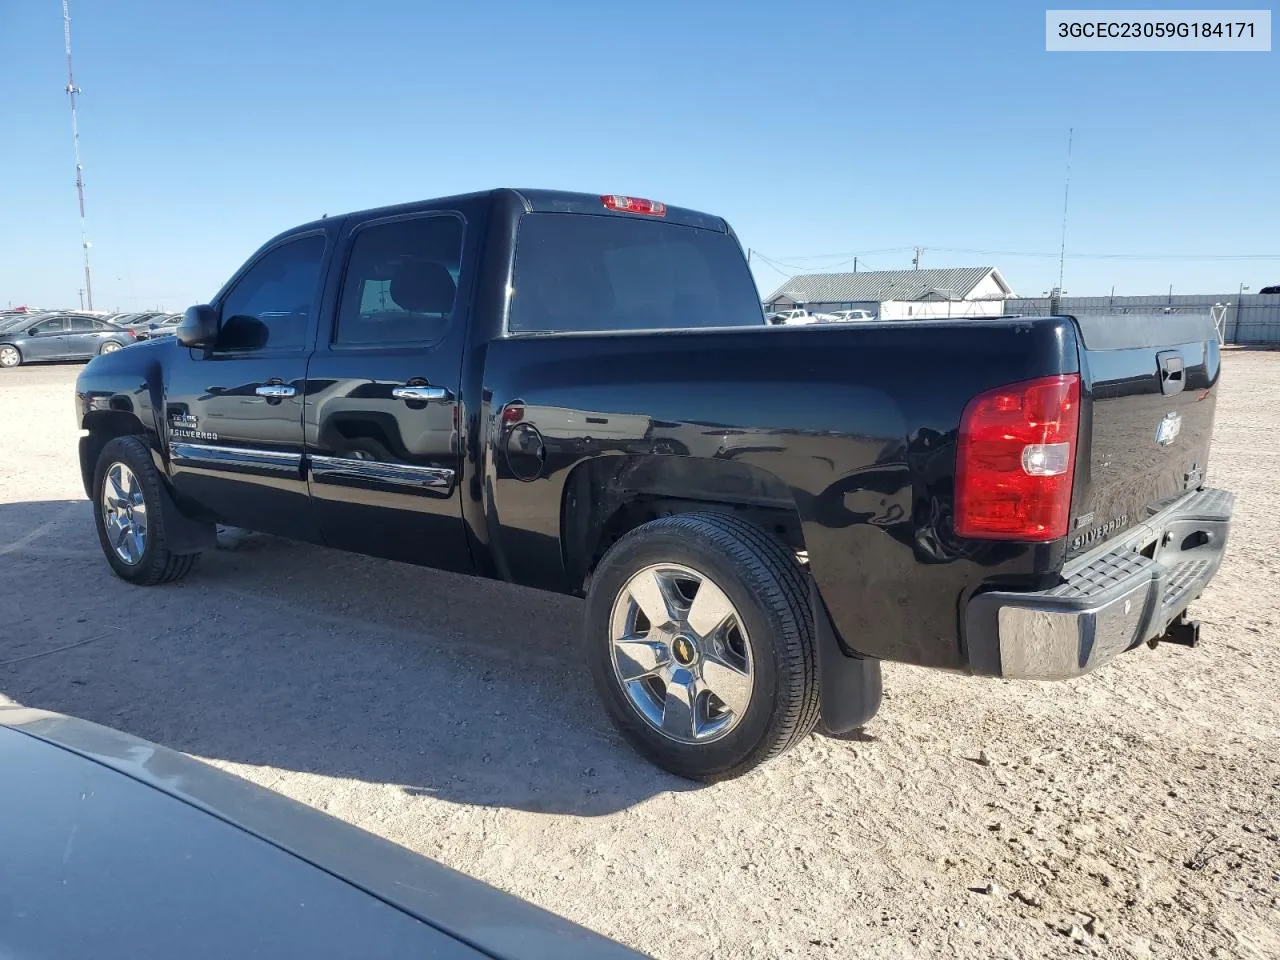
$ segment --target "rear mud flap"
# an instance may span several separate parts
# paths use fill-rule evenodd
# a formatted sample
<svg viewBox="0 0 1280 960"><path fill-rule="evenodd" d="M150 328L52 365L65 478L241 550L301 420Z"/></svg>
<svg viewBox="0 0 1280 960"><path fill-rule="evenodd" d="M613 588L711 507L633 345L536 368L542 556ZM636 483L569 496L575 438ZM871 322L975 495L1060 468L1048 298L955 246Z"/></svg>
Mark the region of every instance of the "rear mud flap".
<svg viewBox="0 0 1280 960"><path fill-rule="evenodd" d="M811 584L811 601L814 618L821 711L819 729L826 734L838 737L855 731L873 718L878 711L882 697L882 677L880 661L849 656L844 653L825 605L815 584Z"/></svg>

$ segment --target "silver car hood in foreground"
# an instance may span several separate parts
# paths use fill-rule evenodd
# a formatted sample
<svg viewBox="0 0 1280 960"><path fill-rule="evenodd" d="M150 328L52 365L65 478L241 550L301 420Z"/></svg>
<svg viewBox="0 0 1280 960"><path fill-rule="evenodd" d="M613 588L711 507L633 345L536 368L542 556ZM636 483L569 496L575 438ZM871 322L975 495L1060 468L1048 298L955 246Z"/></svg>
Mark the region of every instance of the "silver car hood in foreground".
<svg viewBox="0 0 1280 960"><path fill-rule="evenodd" d="M420 957L572 960L637 958L641 955L485 884L297 802L165 748L95 724L39 710L0 707L0 956L31 959L176 957Z"/></svg>

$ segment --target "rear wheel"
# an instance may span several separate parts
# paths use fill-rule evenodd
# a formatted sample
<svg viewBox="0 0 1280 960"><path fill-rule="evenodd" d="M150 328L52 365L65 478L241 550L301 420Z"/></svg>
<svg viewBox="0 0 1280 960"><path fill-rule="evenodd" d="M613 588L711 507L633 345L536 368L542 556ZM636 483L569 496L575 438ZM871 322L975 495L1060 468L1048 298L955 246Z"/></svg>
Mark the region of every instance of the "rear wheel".
<svg viewBox="0 0 1280 960"><path fill-rule="evenodd" d="M148 446L137 435L113 438L103 448L95 468L94 491L95 522L102 548L113 571L124 580L141 585L151 585L180 579L189 573L199 554L176 555L170 552L159 486L162 480L152 461Z"/></svg>
<svg viewBox="0 0 1280 960"><path fill-rule="evenodd" d="M99 353L104 355L115 352L121 349L122 345L115 341L107 341L101 345Z"/></svg>
<svg viewBox="0 0 1280 960"><path fill-rule="evenodd" d="M617 728L639 752L664 769L692 779L712 781L735 777L788 749L814 729L819 712L812 618L804 576L788 549L758 528L737 518L707 512L657 519L630 532L610 549L593 575L586 611L586 654L595 685Z"/></svg>
<svg viewBox="0 0 1280 960"><path fill-rule="evenodd" d="M8 344L0 345L0 368L10 368L15 367L21 364L22 358L21 354L17 348Z"/></svg>

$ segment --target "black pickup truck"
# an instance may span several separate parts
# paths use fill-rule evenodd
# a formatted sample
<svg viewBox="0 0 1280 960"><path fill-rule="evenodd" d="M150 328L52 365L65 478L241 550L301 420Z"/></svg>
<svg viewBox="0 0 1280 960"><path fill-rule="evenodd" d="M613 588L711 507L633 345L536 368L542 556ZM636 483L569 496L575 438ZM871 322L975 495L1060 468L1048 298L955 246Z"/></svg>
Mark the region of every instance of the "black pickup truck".
<svg viewBox="0 0 1280 960"><path fill-rule="evenodd" d="M582 654L613 722L640 751L674 773L709 780L736 775L788 748L819 725L837 736L865 724L880 706L882 660L1004 678L1073 678L1146 641L1195 642L1198 628L1184 613L1215 573L1224 552L1233 496L1203 487L1220 371L1219 342L1207 317L1056 317L767 326L737 238L721 218L633 197L503 189L322 219L279 235L255 253L209 304L190 308L174 338L138 344L91 361L77 382L83 478L107 561L122 579L149 585L185 576L221 522L352 551L586 596Z"/></svg>

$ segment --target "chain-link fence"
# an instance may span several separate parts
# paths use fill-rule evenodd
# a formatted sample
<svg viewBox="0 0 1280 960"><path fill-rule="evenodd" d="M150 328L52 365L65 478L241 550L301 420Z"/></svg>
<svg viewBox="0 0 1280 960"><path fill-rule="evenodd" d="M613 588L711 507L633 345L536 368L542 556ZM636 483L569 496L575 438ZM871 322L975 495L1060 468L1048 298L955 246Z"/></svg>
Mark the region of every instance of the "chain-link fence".
<svg viewBox="0 0 1280 960"><path fill-rule="evenodd" d="M1280 294L1259 295L1228 293L1215 295L1165 295L1130 297L1061 297L1056 312L1076 315L1133 313L1142 314L1181 313L1200 313L1214 317L1222 333L1223 342L1229 344L1280 344ZM1005 301L1005 314L1032 316L1053 312L1050 298L1025 298Z"/></svg>

